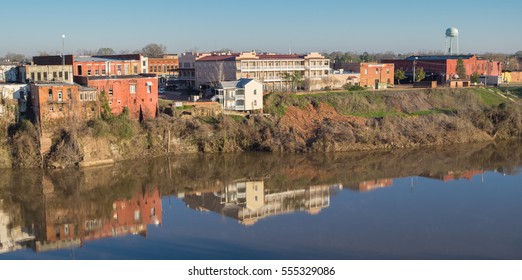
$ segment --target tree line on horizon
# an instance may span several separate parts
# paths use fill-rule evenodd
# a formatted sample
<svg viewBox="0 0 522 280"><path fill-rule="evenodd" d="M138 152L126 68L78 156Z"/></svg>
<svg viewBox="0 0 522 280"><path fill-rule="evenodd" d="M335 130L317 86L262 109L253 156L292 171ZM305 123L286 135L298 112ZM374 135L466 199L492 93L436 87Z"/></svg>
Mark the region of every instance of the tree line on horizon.
<svg viewBox="0 0 522 280"><path fill-rule="evenodd" d="M147 57L160 57L167 53L165 45L156 43L150 43L145 46L141 49L132 51L128 50L121 50L117 52L113 48L107 47L102 47L96 50L80 49L76 51L75 55L87 56L104 55L129 54L141 54ZM0 61L9 62L24 62L29 61L32 59L24 54L12 52L8 52L2 57L0 57ZM60 55L63 53L59 50L51 52L43 51L39 51L38 54L40 56L55 55Z"/></svg>
<svg viewBox="0 0 522 280"><path fill-rule="evenodd" d="M348 52L335 51L330 53L324 52L322 53L325 57L330 59L333 63L349 63L372 62L379 62L383 60L394 59L403 59L412 56L439 55L446 55L443 51L427 51L413 52L401 54L396 54L390 51L375 53L370 53L366 52L360 53L348 51ZM510 54L489 52L476 55L484 59L503 62L503 70L522 70L522 50L512 54Z"/></svg>
<svg viewBox="0 0 522 280"><path fill-rule="evenodd" d="M372 62L377 62L389 59L403 59L410 56L433 55L444 55L443 51L426 51L403 53L403 54L390 51L372 53L366 52L361 53L350 51L335 51L331 52L323 52L322 55L329 59L334 63L349 63ZM160 57L167 53L165 44L151 43L138 50L123 50L117 51L110 47L102 47L96 50L82 49L77 50L75 54L88 56L101 55L130 54L141 54L147 57ZM499 61L503 62L503 70L522 70L522 49L512 54L488 52L476 55L485 59ZM32 60L24 54L12 52L8 52L2 57L0 57L0 61L23 62ZM37 54L41 56L48 55L60 55L61 51L48 52L46 51L41 51ZM231 49L226 48L215 52L232 52Z"/></svg>

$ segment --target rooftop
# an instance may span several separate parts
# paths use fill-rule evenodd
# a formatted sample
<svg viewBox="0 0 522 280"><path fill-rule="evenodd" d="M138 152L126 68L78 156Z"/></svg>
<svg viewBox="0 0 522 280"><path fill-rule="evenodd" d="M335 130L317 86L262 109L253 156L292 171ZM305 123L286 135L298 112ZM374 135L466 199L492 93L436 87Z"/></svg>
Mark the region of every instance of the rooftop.
<svg viewBox="0 0 522 280"><path fill-rule="evenodd" d="M267 60L272 59L302 59L306 56L303 55L289 54L260 54L258 55L259 59Z"/></svg>
<svg viewBox="0 0 522 280"><path fill-rule="evenodd" d="M74 57L74 61L77 62L99 62L116 61L120 61L124 59L101 58L100 57L84 56L80 56L78 57Z"/></svg>
<svg viewBox="0 0 522 280"><path fill-rule="evenodd" d="M215 55L205 56L201 58L200 58L196 61L234 61L238 55L239 54L232 54L228 55L228 54L226 55Z"/></svg>
<svg viewBox="0 0 522 280"><path fill-rule="evenodd" d="M404 59L405 60L439 60L458 59L468 59L474 56L475 55L431 55L429 56L411 56Z"/></svg>
<svg viewBox="0 0 522 280"><path fill-rule="evenodd" d="M128 79L147 78L155 78L156 76L156 74L142 74L138 75L121 75L101 76L92 76L84 77L90 80L96 80L115 79Z"/></svg>
<svg viewBox="0 0 522 280"><path fill-rule="evenodd" d="M80 86L79 84L73 83L69 83L61 81L47 81L43 82L35 82L31 83L34 84L36 86Z"/></svg>
<svg viewBox="0 0 522 280"><path fill-rule="evenodd" d="M246 84L247 84L255 80L252 79L242 78L236 81L222 81L220 84L222 89L229 88L244 88Z"/></svg>

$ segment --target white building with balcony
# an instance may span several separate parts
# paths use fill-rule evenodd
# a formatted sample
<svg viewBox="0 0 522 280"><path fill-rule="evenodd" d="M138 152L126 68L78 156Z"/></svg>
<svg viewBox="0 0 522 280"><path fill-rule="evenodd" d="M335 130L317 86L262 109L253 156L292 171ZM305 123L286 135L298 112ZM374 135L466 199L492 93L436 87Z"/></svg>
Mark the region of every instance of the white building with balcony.
<svg viewBox="0 0 522 280"><path fill-rule="evenodd" d="M225 81L220 83L216 89L218 98L224 110L237 111L249 111L249 112L261 110L263 109L263 84L253 79L240 79L236 81Z"/></svg>
<svg viewBox="0 0 522 280"><path fill-rule="evenodd" d="M213 54L197 59L195 65L195 84L198 89L202 85L216 85L223 81L234 81L241 78L255 79L257 81L262 83L265 91L289 91L296 87L300 87L310 89L315 89L311 86L331 74L330 60L318 53L313 52L306 55L286 54L258 54L255 52L246 52L242 53L229 53ZM299 81L300 85L295 85L296 81L292 81L288 79L289 76L300 77Z"/></svg>

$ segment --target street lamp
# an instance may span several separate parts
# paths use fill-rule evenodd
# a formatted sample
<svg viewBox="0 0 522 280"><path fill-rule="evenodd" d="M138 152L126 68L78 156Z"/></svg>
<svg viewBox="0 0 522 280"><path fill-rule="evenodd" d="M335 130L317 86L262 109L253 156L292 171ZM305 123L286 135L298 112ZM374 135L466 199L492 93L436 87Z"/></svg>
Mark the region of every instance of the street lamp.
<svg viewBox="0 0 522 280"><path fill-rule="evenodd" d="M65 80L65 61L64 48L65 34L62 34L62 78L64 82Z"/></svg>
<svg viewBox="0 0 522 280"><path fill-rule="evenodd" d="M414 57L413 60L413 83L415 83L416 66L416 65L418 57Z"/></svg>

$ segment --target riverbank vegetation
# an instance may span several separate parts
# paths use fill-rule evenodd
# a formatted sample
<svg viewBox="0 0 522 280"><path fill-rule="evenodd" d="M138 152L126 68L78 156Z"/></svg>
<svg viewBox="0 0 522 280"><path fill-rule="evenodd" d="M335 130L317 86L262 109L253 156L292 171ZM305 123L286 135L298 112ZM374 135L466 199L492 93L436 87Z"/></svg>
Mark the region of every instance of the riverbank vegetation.
<svg viewBox="0 0 522 280"><path fill-rule="evenodd" d="M519 97L514 93L494 88L475 89L416 89L380 91L353 91L301 94L273 93L265 96L264 105L265 114L246 117L220 114L203 116L181 114L177 117L161 113L157 119L140 122L131 121L126 114L105 117L83 124L69 126L55 136L50 154L43 158L44 163L12 164L17 167L38 166L66 167L76 165L80 162L102 160L118 160L158 156L172 154L259 151L299 153L310 152L329 152L399 148L490 141L522 137L522 112ZM18 162L23 155L32 152L23 147L39 147L34 144L23 144L36 138L29 132L20 131L10 136L13 162ZM17 134L27 135L23 141ZM159 108L162 113L168 108Z"/></svg>

